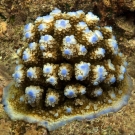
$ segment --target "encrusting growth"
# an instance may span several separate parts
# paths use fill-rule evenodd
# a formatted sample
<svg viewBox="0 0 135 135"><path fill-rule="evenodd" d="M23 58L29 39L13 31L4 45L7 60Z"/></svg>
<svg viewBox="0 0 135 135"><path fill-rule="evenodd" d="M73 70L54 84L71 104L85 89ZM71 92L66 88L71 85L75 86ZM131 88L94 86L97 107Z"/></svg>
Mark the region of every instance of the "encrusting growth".
<svg viewBox="0 0 135 135"><path fill-rule="evenodd" d="M119 50L117 41L113 33L112 27L106 26L102 27L98 26L99 18L91 12L85 13L81 10L74 12L62 13L60 9L55 8L49 15L38 17L35 22L26 24L24 28L23 35L24 35L23 39L28 45L17 50L18 59L16 62L17 65L12 76L14 80L4 89L3 100L4 109L12 120L23 120L41 125L45 127L49 130L53 130L73 120L91 119L99 116L99 115L111 112L115 112L122 108L126 104L127 104L132 86L131 80L126 71L127 62L125 60L124 56Z"/></svg>

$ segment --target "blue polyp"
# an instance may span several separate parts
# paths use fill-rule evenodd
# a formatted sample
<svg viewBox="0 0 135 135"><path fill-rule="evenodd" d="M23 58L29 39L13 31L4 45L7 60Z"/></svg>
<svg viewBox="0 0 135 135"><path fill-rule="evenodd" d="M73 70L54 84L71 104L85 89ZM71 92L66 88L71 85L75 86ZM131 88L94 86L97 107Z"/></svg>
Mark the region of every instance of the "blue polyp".
<svg viewBox="0 0 135 135"><path fill-rule="evenodd" d="M102 48L102 53L105 54L105 49Z"/></svg>
<svg viewBox="0 0 135 135"><path fill-rule="evenodd" d="M24 55L23 53L23 60L28 60L29 59L29 55L25 53Z"/></svg>
<svg viewBox="0 0 135 135"><path fill-rule="evenodd" d="M61 13L61 10L60 10L56 8L57 9L52 10L52 13Z"/></svg>
<svg viewBox="0 0 135 135"><path fill-rule="evenodd" d="M40 50L45 50L45 47L42 45L40 45Z"/></svg>
<svg viewBox="0 0 135 135"><path fill-rule="evenodd" d="M69 49L65 49L64 52L64 54L69 55L71 54L71 51Z"/></svg>
<svg viewBox="0 0 135 135"><path fill-rule="evenodd" d="M33 48L34 47L34 43L30 43L29 46L29 48Z"/></svg>
<svg viewBox="0 0 135 135"><path fill-rule="evenodd" d="M55 79L54 81L54 78L51 77L49 80L50 83L54 83Z"/></svg>
<svg viewBox="0 0 135 135"><path fill-rule="evenodd" d="M69 43L71 42L71 38L70 37L66 37L66 42Z"/></svg>
<svg viewBox="0 0 135 135"><path fill-rule="evenodd" d="M114 83L116 80L115 76L114 78L113 76L110 80L111 83Z"/></svg>
<svg viewBox="0 0 135 135"><path fill-rule="evenodd" d="M47 35L44 36L44 41L48 41L49 40L49 36Z"/></svg>
<svg viewBox="0 0 135 135"><path fill-rule="evenodd" d="M98 96L102 95L102 91L101 90L97 90L96 95Z"/></svg>
<svg viewBox="0 0 135 135"><path fill-rule="evenodd" d="M86 23L82 21L83 22L79 22L79 25L84 26L86 25Z"/></svg>
<svg viewBox="0 0 135 135"><path fill-rule="evenodd" d="M43 72L46 73L50 73L51 70L50 67L48 67L44 69Z"/></svg>
<svg viewBox="0 0 135 135"><path fill-rule="evenodd" d="M79 75L75 78L78 80L82 81L83 80L83 76L81 75Z"/></svg>
<svg viewBox="0 0 135 135"><path fill-rule="evenodd" d="M33 73L30 71L28 71L27 74L28 77L32 78L33 77Z"/></svg>
<svg viewBox="0 0 135 135"><path fill-rule="evenodd" d="M56 100L55 96L52 96L52 95L48 97L49 102L53 103L57 101Z"/></svg>
<svg viewBox="0 0 135 135"><path fill-rule="evenodd" d="M26 24L24 27L25 32L26 31L29 31L30 29L30 24Z"/></svg>
<svg viewBox="0 0 135 135"><path fill-rule="evenodd" d="M20 97L20 102L24 102L25 100L23 96Z"/></svg>
<svg viewBox="0 0 135 135"><path fill-rule="evenodd" d="M82 14L83 10L79 10L75 12L77 12L77 13L81 12Z"/></svg>
<svg viewBox="0 0 135 135"><path fill-rule="evenodd" d="M34 42L29 44L29 48L32 49L35 47L35 43Z"/></svg>
<svg viewBox="0 0 135 135"><path fill-rule="evenodd" d="M62 27L66 27L66 23L65 20L61 20L60 23L60 24Z"/></svg>
<svg viewBox="0 0 135 135"><path fill-rule="evenodd" d="M96 34L97 32L99 36L102 37L103 37L102 33L98 30L96 30Z"/></svg>
<svg viewBox="0 0 135 135"><path fill-rule="evenodd" d="M96 43L98 40L98 36L97 38L96 34L94 34L91 39L92 44L93 43Z"/></svg>
<svg viewBox="0 0 135 135"><path fill-rule="evenodd" d="M120 76L119 74L119 77L122 81L124 78L123 74L122 73Z"/></svg>
<svg viewBox="0 0 135 135"><path fill-rule="evenodd" d="M86 70L90 69L89 68L88 64L84 63L84 64L80 66L81 69L86 71Z"/></svg>
<svg viewBox="0 0 135 135"><path fill-rule="evenodd" d="M39 20L43 19L41 18L43 17L39 16L36 18L36 21Z"/></svg>
<svg viewBox="0 0 135 135"><path fill-rule="evenodd" d="M98 76L98 80L101 81L104 79L103 73L103 69L100 67L98 70L98 74L99 72Z"/></svg>
<svg viewBox="0 0 135 135"><path fill-rule="evenodd" d="M20 74L19 73L15 73L14 76L15 80L16 79L20 78Z"/></svg>
<svg viewBox="0 0 135 135"><path fill-rule="evenodd" d="M47 120L46 122L45 120L44 125L47 126L48 124Z"/></svg>
<svg viewBox="0 0 135 135"><path fill-rule="evenodd" d="M44 31L44 27L45 28L43 24L40 24L38 27L38 29L42 31L43 29Z"/></svg>
<svg viewBox="0 0 135 135"><path fill-rule="evenodd" d="M73 90L69 91L67 96L73 97L75 94Z"/></svg>
<svg viewBox="0 0 135 135"><path fill-rule="evenodd" d="M87 27L84 31L84 33L89 33L90 31L89 27L88 29Z"/></svg>
<svg viewBox="0 0 135 135"><path fill-rule="evenodd" d="M26 24L24 27L25 30L29 29L29 24Z"/></svg>
<svg viewBox="0 0 135 135"><path fill-rule="evenodd" d="M75 12L68 12L67 14L71 16L77 16L77 13Z"/></svg>
<svg viewBox="0 0 135 135"><path fill-rule="evenodd" d="M44 20L48 20L53 16L48 15L44 16L43 17Z"/></svg>
<svg viewBox="0 0 135 135"><path fill-rule="evenodd" d="M82 48L81 46L81 50L80 48L81 52L83 52L83 53L87 51L84 45Z"/></svg>
<svg viewBox="0 0 135 135"><path fill-rule="evenodd" d="M32 36L31 32L26 32L24 36L26 37L24 38L31 38Z"/></svg>
<svg viewBox="0 0 135 135"><path fill-rule="evenodd" d="M112 46L115 48L113 49L117 49L118 45L117 42L112 41Z"/></svg>
<svg viewBox="0 0 135 135"><path fill-rule="evenodd" d="M103 68L101 66L98 70L99 75L102 75L103 73Z"/></svg>
<svg viewBox="0 0 135 135"><path fill-rule="evenodd" d="M124 66L124 72L123 70L124 74L126 72L126 68Z"/></svg>
<svg viewBox="0 0 135 135"><path fill-rule="evenodd" d="M30 38L31 36L32 35L28 32L26 32L24 36L27 38Z"/></svg>
<svg viewBox="0 0 135 135"><path fill-rule="evenodd" d="M66 69L62 69L61 72L62 75L66 75L67 74L67 70Z"/></svg>
<svg viewBox="0 0 135 135"><path fill-rule="evenodd" d="M19 70L22 69L20 65L17 65L15 68L15 70Z"/></svg>
<svg viewBox="0 0 135 135"><path fill-rule="evenodd" d="M93 16L94 14L92 12L88 12L88 14Z"/></svg>
<svg viewBox="0 0 135 135"><path fill-rule="evenodd" d="M29 96L32 98L34 98L34 94L31 90L30 92L29 90L28 95Z"/></svg>
<svg viewBox="0 0 135 135"><path fill-rule="evenodd" d="M124 67L123 73L127 72L126 71L126 68Z"/></svg>
<svg viewBox="0 0 135 135"><path fill-rule="evenodd" d="M73 110L69 107L66 108L66 113L71 113L72 111Z"/></svg>

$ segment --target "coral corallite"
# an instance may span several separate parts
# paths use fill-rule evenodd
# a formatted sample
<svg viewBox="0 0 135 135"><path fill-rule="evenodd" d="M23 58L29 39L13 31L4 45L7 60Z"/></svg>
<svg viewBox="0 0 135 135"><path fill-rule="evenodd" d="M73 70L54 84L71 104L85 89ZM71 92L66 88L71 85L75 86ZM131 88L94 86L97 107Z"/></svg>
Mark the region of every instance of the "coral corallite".
<svg viewBox="0 0 135 135"><path fill-rule="evenodd" d="M48 15L37 18L34 23L27 24L24 28L24 35L23 39L28 45L17 50L18 59L16 62L17 65L13 74L13 81L4 89L3 100L4 109L12 120L24 120L33 123L37 123L47 128L51 131L73 120L91 119L109 112L115 112L122 108L128 101L132 85L131 80L126 71L127 62L125 60L124 55L119 51L118 44L112 31L112 27L106 26L102 27L98 26L99 18L91 12L85 13L81 10L74 12L63 13L58 9L56 8Z"/></svg>

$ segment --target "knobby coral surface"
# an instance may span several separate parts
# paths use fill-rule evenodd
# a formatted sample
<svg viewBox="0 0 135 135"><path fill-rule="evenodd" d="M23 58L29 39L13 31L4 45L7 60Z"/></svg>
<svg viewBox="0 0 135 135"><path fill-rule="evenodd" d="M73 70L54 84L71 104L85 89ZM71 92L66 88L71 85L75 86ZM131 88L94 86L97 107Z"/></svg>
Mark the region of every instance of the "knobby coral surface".
<svg viewBox="0 0 135 135"><path fill-rule="evenodd" d="M131 81L126 72L127 61L126 63L124 56L120 51L115 37L113 34L112 27L106 26L102 27L98 26L99 18L91 12L85 13L81 10L73 12L62 13L60 9L55 8L49 15L39 17L32 23L28 23L24 28L23 40L27 43L27 45L18 49L17 54L19 58L16 62L17 65L13 74L14 82L10 83L4 90L3 99L4 108L8 115L14 120L19 119L35 123L44 126L50 130L53 130L73 120L91 119L105 113L118 111L123 106L127 103L130 94L131 86Z"/></svg>

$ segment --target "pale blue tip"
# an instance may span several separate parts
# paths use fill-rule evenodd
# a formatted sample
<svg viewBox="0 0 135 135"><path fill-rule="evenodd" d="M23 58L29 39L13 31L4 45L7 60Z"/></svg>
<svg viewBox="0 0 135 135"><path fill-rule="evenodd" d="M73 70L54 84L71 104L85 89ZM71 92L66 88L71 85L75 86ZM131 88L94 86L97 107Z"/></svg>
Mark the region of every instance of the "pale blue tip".
<svg viewBox="0 0 135 135"><path fill-rule="evenodd" d="M20 74L16 72L15 74L14 72L14 79L20 79L21 78Z"/></svg>
<svg viewBox="0 0 135 135"><path fill-rule="evenodd" d="M53 18L53 16L49 15L45 15L47 16L43 16L43 20L49 20Z"/></svg>
<svg viewBox="0 0 135 135"><path fill-rule="evenodd" d="M67 75L67 70L66 69L62 69L61 72L61 73L63 76Z"/></svg>
<svg viewBox="0 0 135 135"><path fill-rule="evenodd" d="M29 91L28 94L29 97L34 98L35 98L33 91Z"/></svg>
<svg viewBox="0 0 135 135"><path fill-rule="evenodd" d="M54 10L53 9L51 13L61 13L61 10L60 10L56 8Z"/></svg>
<svg viewBox="0 0 135 135"><path fill-rule="evenodd" d="M66 108L66 113L71 113L72 111L73 110L69 107Z"/></svg>
<svg viewBox="0 0 135 135"><path fill-rule="evenodd" d="M65 96L70 97L75 97L75 93L74 90L71 89L71 90L66 91L64 94Z"/></svg>
<svg viewBox="0 0 135 135"><path fill-rule="evenodd" d="M20 102L24 102L25 100L23 96L20 97Z"/></svg>
<svg viewBox="0 0 135 135"><path fill-rule="evenodd" d="M105 49L102 48L102 54L105 54Z"/></svg>
<svg viewBox="0 0 135 135"><path fill-rule="evenodd" d="M79 75L75 78L78 80L82 81L83 80L83 76L81 75Z"/></svg>
<svg viewBox="0 0 135 135"><path fill-rule="evenodd" d="M26 39L31 38L32 35L31 32L26 32L24 36L26 37L24 38L28 38Z"/></svg>
<svg viewBox="0 0 135 135"><path fill-rule="evenodd" d="M60 22L60 26L65 27L66 27L66 23L65 20L61 20Z"/></svg>
<svg viewBox="0 0 135 135"><path fill-rule="evenodd" d="M45 28L44 24L40 24L38 27L39 32L40 31L43 31Z"/></svg>
<svg viewBox="0 0 135 135"><path fill-rule="evenodd" d="M43 69L43 72L46 73L50 73L51 72L51 68L49 67L47 67Z"/></svg>
<svg viewBox="0 0 135 135"><path fill-rule="evenodd" d="M33 76L33 72L29 71L28 70L27 75L28 77L32 78Z"/></svg>
<svg viewBox="0 0 135 135"><path fill-rule="evenodd" d="M85 33L89 33L91 30L87 27L83 32Z"/></svg>
<svg viewBox="0 0 135 135"><path fill-rule="evenodd" d="M29 55L25 53L24 55L23 53L23 58L21 59L25 60L28 60L29 59Z"/></svg>
<svg viewBox="0 0 135 135"><path fill-rule="evenodd" d="M82 21L83 22L79 22L79 25L82 26L87 26L87 24L86 23Z"/></svg>
<svg viewBox="0 0 135 135"><path fill-rule="evenodd" d="M97 96L101 96L102 95L102 91L101 90L97 90L96 93Z"/></svg>
<svg viewBox="0 0 135 135"><path fill-rule="evenodd" d="M110 83L114 83L116 80L115 76L114 78L113 76L110 80Z"/></svg>
<svg viewBox="0 0 135 135"><path fill-rule="evenodd" d="M50 77L48 82L52 84L54 84L55 80L52 76L51 79Z"/></svg>
<svg viewBox="0 0 135 135"><path fill-rule="evenodd" d="M100 67L98 70L99 75L102 75L103 73L103 68Z"/></svg>
<svg viewBox="0 0 135 135"><path fill-rule="evenodd" d="M49 102L53 103L57 101L56 100L55 96L52 95L47 98L49 101Z"/></svg>
<svg viewBox="0 0 135 135"><path fill-rule="evenodd" d="M115 50L118 46L117 42L112 41L112 44L111 44L114 48Z"/></svg>
<svg viewBox="0 0 135 135"><path fill-rule="evenodd" d="M43 36L44 41L49 41L49 35L44 35L46 36Z"/></svg>
<svg viewBox="0 0 135 135"><path fill-rule="evenodd" d="M104 80L103 72L104 72L103 68L100 67L98 70L98 80L100 81Z"/></svg>
<svg viewBox="0 0 135 135"><path fill-rule="evenodd" d="M66 37L66 42L69 43L71 42L71 38L70 37Z"/></svg>
<svg viewBox="0 0 135 135"><path fill-rule="evenodd" d="M72 96L70 97L74 96L75 92L74 94L74 91L69 91L68 94L68 96Z"/></svg>
<svg viewBox="0 0 135 135"><path fill-rule="evenodd" d="M87 51L85 47L86 46L82 46L80 49L81 52L84 53Z"/></svg>
<svg viewBox="0 0 135 135"><path fill-rule="evenodd" d="M72 36L66 36L65 39L67 43L72 44L74 41L75 40L74 35L70 35Z"/></svg>
<svg viewBox="0 0 135 135"><path fill-rule="evenodd" d="M70 55L71 53L70 49L65 49L64 52L65 55Z"/></svg>
<svg viewBox="0 0 135 135"><path fill-rule="evenodd" d="M86 72L89 71L89 65L86 63L84 63L84 64L80 66L81 71L82 70L85 70Z"/></svg>
<svg viewBox="0 0 135 135"><path fill-rule="evenodd" d="M30 31L31 30L31 26L30 23L26 24L24 27L24 31Z"/></svg>
<svg viewBox="0 0 135 135"><path fill-rule="evenodd" d="M36 47L36 43L34 42L29 44L29 48L32 50Z"/></svg>
<svg viewBox="0 0 135 135"><path fill-rule="evenodd" d="M40 50L45 50L45 47L42 45L40 45Z"/></svg>
<svg viewBox="0 0 135 135"><path fill-rule="evenodd" d="M91 43L96 43L98 40L98 38L96 34L94 34L91 39Z"/></svg>

